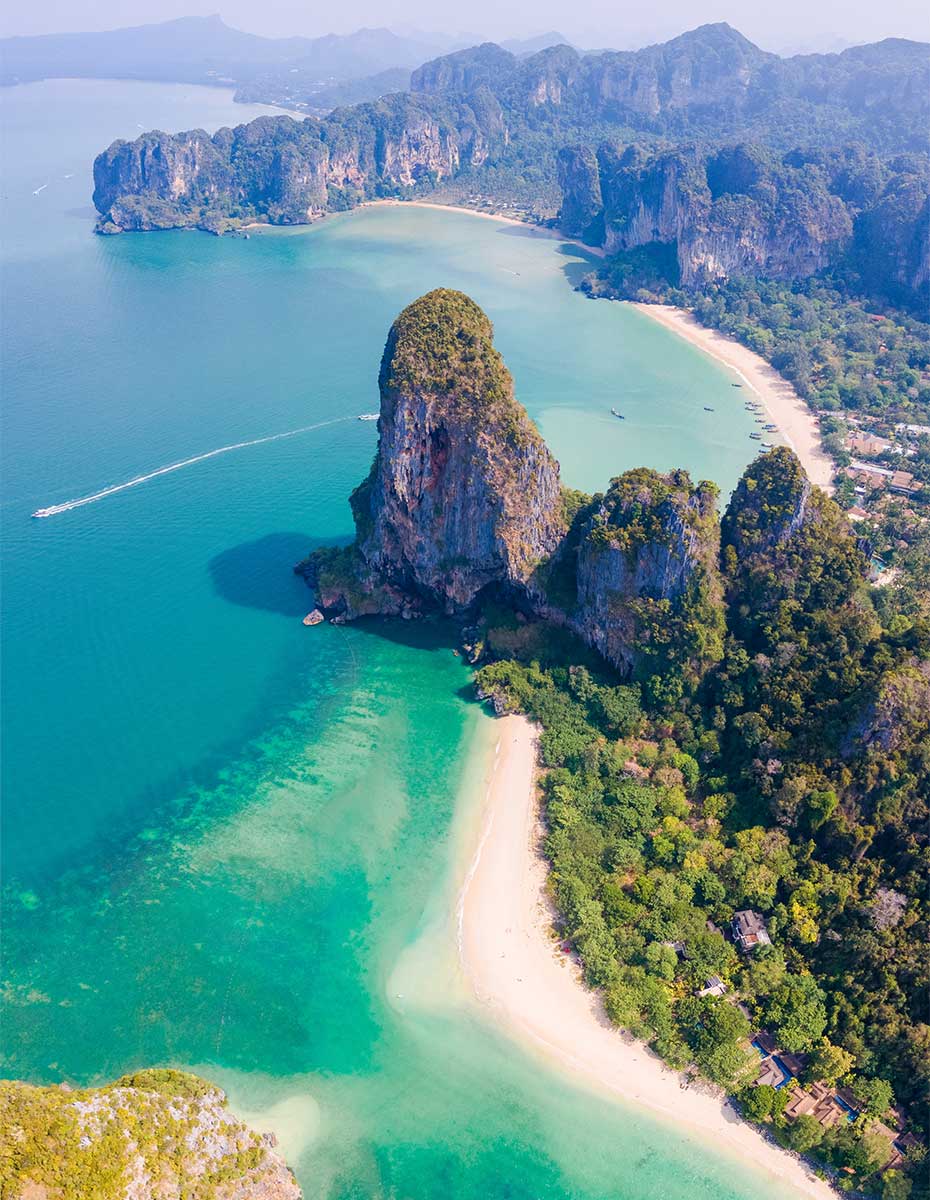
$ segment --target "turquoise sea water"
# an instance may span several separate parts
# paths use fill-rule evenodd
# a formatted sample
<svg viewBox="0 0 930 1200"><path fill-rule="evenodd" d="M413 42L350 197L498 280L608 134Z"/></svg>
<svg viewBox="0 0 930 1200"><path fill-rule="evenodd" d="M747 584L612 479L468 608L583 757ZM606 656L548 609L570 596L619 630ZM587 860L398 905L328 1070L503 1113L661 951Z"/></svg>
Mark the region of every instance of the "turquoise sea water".
<svg viewBox="0 0 930 1200"><path fill-rule="evenodd" d="M566 482L594 489L628 465L685 466L730 488L751 453L750 424L725 372L635 312L582 299L569 284L586 265L579 251L488 220L409 207L366 209L305 230L234 239L182 233L93 238L88 163L109 140L148 128L214 127L254 115L221 92L157 85L54 83L1 92L6 170L3 201L3 691L4 1073L39 1081L93 1082L148 1063L187 1065L223 1082L239 1109L277 1129L308 1197L599 1197L739 1200L785 1193L631 1108L603 1102L500 1036L469 1001L456 967L452 906L475 830L493 724L469 699L469 677L443 626L302 627L310 596L289 569L311 546L351 535L347 495L371 462L377 430L354 416L377 407L376 370L388 324L402 305L434 285L463 287L489 311L521 397L562 462ZM43 521L28 515L211 450L316 424L317 430L219 455Z"/></svg>

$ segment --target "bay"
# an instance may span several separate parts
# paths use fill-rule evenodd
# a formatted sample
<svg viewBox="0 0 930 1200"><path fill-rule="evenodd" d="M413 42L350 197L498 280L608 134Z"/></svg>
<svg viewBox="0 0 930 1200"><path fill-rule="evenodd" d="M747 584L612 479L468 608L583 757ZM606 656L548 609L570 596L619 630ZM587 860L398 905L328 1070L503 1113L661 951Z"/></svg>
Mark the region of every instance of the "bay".
<svg viewBox="0 0 930 1200"><path fill-rule="evenodd" d="M703 356L624 306L588 302L570 286L590 264L580 249L503 223L408 205L372 207L304 229L219 239L192 233L94 238L88 166L98 148L146 128L218 127L256 114L218 90L143 84L65 81L5 90L2 327L4 1071L21 1078L87 1083L158 1062L193 1067L225 1084L238 1108L277 1130L308 1197L775 1197L775 1186L629 1107L605 1103L501 1037L471 1002L457 969L454 902L472 842L494 725L469 699L469 672L451 652L454 629L381 623L303 628L310 595L289 568L313 546L351 537L348 495L370 464L377 430L356 415L377 408L377 367L389 323L403 305L433 286L462 287L489 312L521 398L562 463L565 482L593 490L630 465L683 466L729 491L751 453L750 423L728 375ZM311 426L306 432L221 453L41 521L33 510L78 499L211 451Z"/></svg>

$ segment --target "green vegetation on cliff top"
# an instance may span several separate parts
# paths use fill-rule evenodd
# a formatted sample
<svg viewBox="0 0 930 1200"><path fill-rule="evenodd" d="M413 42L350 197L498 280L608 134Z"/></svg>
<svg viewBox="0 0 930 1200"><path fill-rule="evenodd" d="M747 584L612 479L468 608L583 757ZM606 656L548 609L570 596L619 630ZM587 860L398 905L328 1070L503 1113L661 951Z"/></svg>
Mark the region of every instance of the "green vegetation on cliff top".
<svg viewBox="0 0 930 1200"><path fill-rule="evenodd" d="M220 1200L233 1195L245 1200L267 1182L282 1200L299 1200L300 1192L291 1176L260 1135L249 1130L226 1109L225 1094L209 1082L183 1072L165 1069L137 1071L103 1087L74 1090L57 1087L37 1087L17 1081L0 1081L0 1195L10 1198L49 1196L61 1200L113 1200L124 1195L131 1184L143 1195L181 1195L187 1200Z"/></svg>
<svg viewBox="0 0 930 1200"><path fill-rule="evenodd" d="M379 379L380 389L409 395L428 395L436 408L458 419L471 420L489 426L515 444L524 445L530 439L541 443L541 438L522 406L515 400L512 378L493 342L493 324L479 306L463 292L442 288L429 292L406 307L393 323L385 348Z"/></svg>

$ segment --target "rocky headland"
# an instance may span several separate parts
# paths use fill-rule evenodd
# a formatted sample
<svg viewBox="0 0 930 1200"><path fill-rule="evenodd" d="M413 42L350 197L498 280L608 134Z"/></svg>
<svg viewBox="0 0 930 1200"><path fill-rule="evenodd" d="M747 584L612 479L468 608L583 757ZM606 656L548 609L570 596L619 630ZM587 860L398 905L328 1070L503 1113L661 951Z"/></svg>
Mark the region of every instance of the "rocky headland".
<svg viewBox="0 0 930 1200"><path fill-rule="evenodd" d="M526 620L540 620L572 632L612 666L628 676L655 683L674 675L678 686L693 686L723 654L725 609L716 486L708 482L693 483L685 471L631 470L611 481L603 494L588 496L562 487L556 463L514 393L512 379L494 345L491 323L477 305L462 293L441 289L421 297L399 315L388 336L380 372L379 447L369 475L351 496L357 538L350 547L319 550L298 567L314 588L321 611L340 622L372 614L414 617L433 611L472 620L487 601L503 603ZM725 529L742 529L756 501L755 466L749 468L726 514ZM763 457L766 478L802 477L808 494L812 491L792 451L779 447ZM818 502L804 500L796 520L802 522L821 505L836 507L818 492Z"/></svg>
<svg viewBox="0 0 930 1200"><path fill-rule="evenodd" d="M16 1081L0 1081L0 1194L12 1200L150 1200L182 1196L191 1200L300 1200L302 1193L288 1167L275 1151L273 1135L254 1133L227 1110L225 1093L205 1080L176 1070L144 1070L99 1088L38 1087Z"/></svg>

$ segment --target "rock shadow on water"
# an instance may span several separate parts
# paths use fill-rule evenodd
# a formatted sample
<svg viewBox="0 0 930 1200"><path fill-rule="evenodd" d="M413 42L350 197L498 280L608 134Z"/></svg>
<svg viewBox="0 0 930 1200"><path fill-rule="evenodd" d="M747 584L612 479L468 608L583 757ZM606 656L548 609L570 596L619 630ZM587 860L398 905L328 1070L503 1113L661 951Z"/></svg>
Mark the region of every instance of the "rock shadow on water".
<svg viewBox="0 0 930 1200"><path fill-rule="evenodd" d="M562 266L562 272L566 279L573 289L577 289L585 277L590 274L603 264L604 260L600 256L588 251L575 243L564 242L558 246L558 253L566 260Z"/></svg>
<svg viewBox="0 0 930 1200"><path fill-rule="evenodd" d="M315 539L297 532L277 532L233 547L220 553L209 561L208 570L215 590L222 598L235 605L271 612L290 618L302 617L312 606L312 595L303 579L293 574L293 566L314 550L325 545L332 545L336 539Z"/></svg>
<svg viewBox="0 0 930 1200"><path fill-rule="evenodd" d="M278 614L290 619L301 618L314 606L314 594L304 579L294 573L293 567L318 548L346 544L349 539L332 537L317 539L295 532L278 532L227 549L210 560L208 568L214 588L221 597L233 604ZM461 621L445 617L437 612L413 621L371 616L351 622L351 629L413 649L448 653L458 646Z"/></svg>

